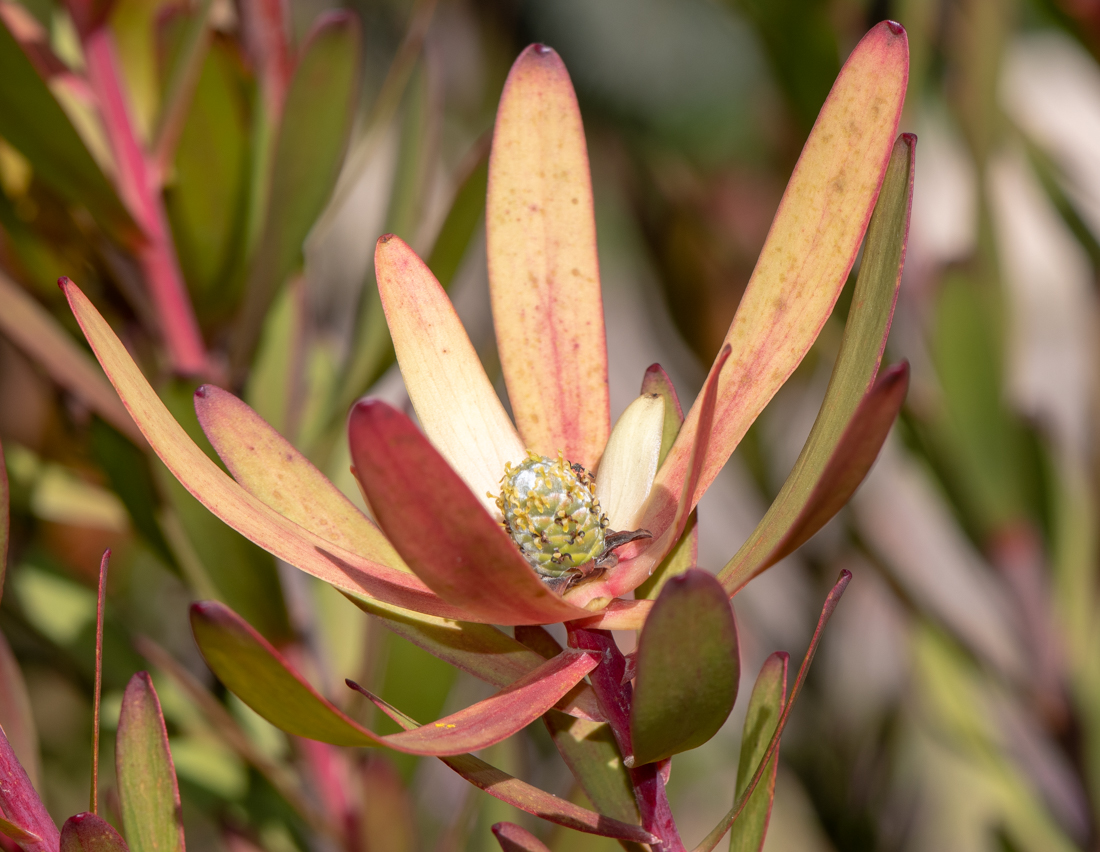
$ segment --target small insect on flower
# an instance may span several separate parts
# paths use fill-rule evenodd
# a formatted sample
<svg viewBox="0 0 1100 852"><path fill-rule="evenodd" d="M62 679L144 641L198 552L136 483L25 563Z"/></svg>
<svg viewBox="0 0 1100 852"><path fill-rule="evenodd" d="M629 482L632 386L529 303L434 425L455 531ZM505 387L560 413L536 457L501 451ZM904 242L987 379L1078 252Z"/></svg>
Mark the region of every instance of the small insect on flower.
<svg viewBox="0 0 1100 852"><path fill-rule="evenodd" d="M517 466L506 464L501 493L494 499L503 516L503 526L528 562L552 589L561 593L581 580L597 576L618 562L614 549L636 539L651 537L648 531L613 532L608 530L609 521L594 493L594 479L582 465L567 462L562 451L555 460L529 452L527 459Z"/></svg>

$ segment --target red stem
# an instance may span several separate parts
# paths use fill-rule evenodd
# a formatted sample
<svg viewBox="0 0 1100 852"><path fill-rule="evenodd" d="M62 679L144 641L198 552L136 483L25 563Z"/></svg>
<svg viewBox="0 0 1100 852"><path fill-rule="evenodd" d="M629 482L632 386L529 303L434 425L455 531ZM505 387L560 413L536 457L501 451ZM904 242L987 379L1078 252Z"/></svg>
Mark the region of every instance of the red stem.
<svg viewBox="0 0 1100 852"><path fill-rule="evenodd" d="M629 721L632 698L632 687L628 679L624 681L626 661L609 631L569 627L569 643L571 647L596 651L601 654L601 662L590 674L590 679L602 711L606 717L627 765L634 763ZM662 764L658 762L629 768L630 776L644 829L660 838L661 852L687 852L676 827L668 800L661 770Z"/></svg>
<svg viewBox="0 0 1100 852"><path fill-rule="evenodd" d="M183 280L160 194L160 185L137 138L121 80L112 34L107 27L100 27L84 35L83 43L88 81L97 98L106 133L115 158L118 188L123 201L145 235L145 242L138 248L138 258L145 275L173 368L177 372L191 375L204 374L207 368L205 348Z"/></svg>
<svg viewBox="0 0 1100 852"><path fill-rule="evenodd" d="M99 575L97 605L94 697L93 708L93 729L92 772L90 799L90 809L93 814L98 814L98 783L101 698L102 688L103 638L106 587L109 561L111 552L108 548L102 555Z"/></svg>

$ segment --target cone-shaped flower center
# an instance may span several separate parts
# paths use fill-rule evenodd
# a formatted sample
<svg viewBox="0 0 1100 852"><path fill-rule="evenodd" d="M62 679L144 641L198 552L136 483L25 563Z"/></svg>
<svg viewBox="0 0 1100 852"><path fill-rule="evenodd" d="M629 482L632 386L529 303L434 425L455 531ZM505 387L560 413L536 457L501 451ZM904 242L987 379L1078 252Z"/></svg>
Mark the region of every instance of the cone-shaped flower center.
<svg viewBox="0 0 1100 852"><path fill-rule="evenodd" d="M527 560L540 575L556 578L597 558L605 551L605 531L608 520L594 494L592 477L582 466L567 463L561 453L557 460L529 453L528 458L518 466L506 464L501 493L495 500L504 518L504 527Z"/></svg>

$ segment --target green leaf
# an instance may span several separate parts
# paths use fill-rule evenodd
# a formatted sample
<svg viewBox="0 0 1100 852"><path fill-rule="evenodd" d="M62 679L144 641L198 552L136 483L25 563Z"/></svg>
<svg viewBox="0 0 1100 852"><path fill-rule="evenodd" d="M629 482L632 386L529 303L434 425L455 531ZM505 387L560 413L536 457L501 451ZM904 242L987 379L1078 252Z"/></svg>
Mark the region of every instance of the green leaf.
<svg viewBox="0 0 1100 852"><path fill-rule="evenodd" d="M134 852L181 852L185 849L179 792L160 703L148 672L138 672L131 679L124 694L118 725L116 744L116 770L121 816L126 835Z"/></svg>
<svg viewBox="0 0 1100 852"><path fill-rule="evenodd" d="M4 21L0 17L0 135L28 159L37 177L71 203L86 206L98 223L115 236L131 241L139 238L137 227L66 114Z"/></svg>
<svg viewBox="0 0 1100 852"><path fill-rule="evenodd" d="M641 388L641 394L659 394L664 400L664 428L659 459L659 464L663 463L682 425L684 418L683 410L676 391L668 375L659 364L655 363L646 369Z"/></svg>
<svg viewBox="0 0 1100 852"><path fill-rule="evenodd" d="M698 510L693 510L688 519L684 533L678 542L655 570L652 575L635 590L635 599L656 600L665 584L671 577L679 575L698 565Z"/></svg>
<svg viewBox="0 0 1100 852"><path fill-rule="evenodd" d="M488 174L488 148L483 146L480 151L475 149L476 160L460 184L446 218L427 258L427 264L441 286L447 289L451 283L481 222L484 213Z"/></svg>
<svg viewBox="0 0 1100 852"><path fill-rule="evenodd" d="M717 576L731 594L784 555L788 535L802 520L823 477L844 443L846 430L859 422L860 407L873 389L893 315L904 259L911 203L916 138L904 133L895 143L868 231L863 257L841 346L821 409L799 457L776 499L747 541ZM864 413L870 417L901 403L896 385L882 388ZM841 499L829 503L835 513L858 485L873 459L862 456L843 455L842 460L862 471ZM818 523L798 543L802 543L831 517L831 513L817 518ZM872 442L860 441L858 447L867 447Z"/></svg>
<svg viewBox="0 0 1100 852"><path fill-rule="evenodd" d="M735 702L739 680L740 664L736 625L726 592L712 575L695 568L668 581L641 630L636 659L636 677L630 721L635 766L650 763L696 747L709 740L725 722Z"/></svg>
<svg viewBox="0 0 1100 852"><path fill-rule="evenodd" d="M411 754L455 755L482 748L502 740L534 721L551 707L597 664L590 654L567 651L487 699L415 730L382 737L360 726L323 697L298 674L274 647L229 609L210 601L192 605L191 619L194 635L206 662L224 684L256 712L285 732L341 746L385 746Z"/></svg>
<svg viewBox="0 0 1100 852"><path fill-rule="evenodd" d="M93 813L82 813L70 817L65 823L61 831L60 852L129 852L129 848L124 840L110 824Z"/></svg>
<svg viewBox="0 0 1100 852"><path fill-rule="evenodd" d="M263 231L251 265L242 322L235 337L234 362L237 369L245 367L256 344L264 317L284 279L300 261L304 240L327 203L336 182L349 137L357 97L360 56L360 37L357 19L348 12L330 12L318 21L301 49L300 58L288 88L273 155L270 193Z"/></svg>
<svg viewBox="0 0 1100 852"><path fill-rule="evenodd" d="M767 658L760 671L750 699L743 731L734 802L743 796L752 777L764 758L779 721L786 699L786 687L789 656L784 652L776 652ZM761 852L773 803L778 757L777 753L771 757L768 768L749 798L744 809L732 825L730 852Z"/></svg>
<svg viewBox="0 0 1100 852"><path fill-rule="evenodd" d="M180 133L174 159L175 179L166 194L166 205L183 272L201 312L224 311L232 305L243 281L240 275L230 279L239 261L237 256L245 242L244 229L248 194L249 156L248 102L242 62L228 44L215 40L203 62L189 110ZM192 20L180 23L182 28L193 27L201 12Z"/></svg>

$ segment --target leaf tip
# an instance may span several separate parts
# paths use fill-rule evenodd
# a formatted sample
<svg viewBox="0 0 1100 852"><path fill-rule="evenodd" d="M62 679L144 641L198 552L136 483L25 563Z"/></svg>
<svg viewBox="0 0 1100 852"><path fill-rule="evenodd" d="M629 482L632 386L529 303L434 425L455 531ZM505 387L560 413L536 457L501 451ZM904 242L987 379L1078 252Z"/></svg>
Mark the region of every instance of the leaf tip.
<svg viewBox="0 0 1100 852"><path fill-rule="evenodd" d="M903 25L896 21L888 20L884 22L886 26L895 36L902 36L906 34L906 31Z"/></svg>

